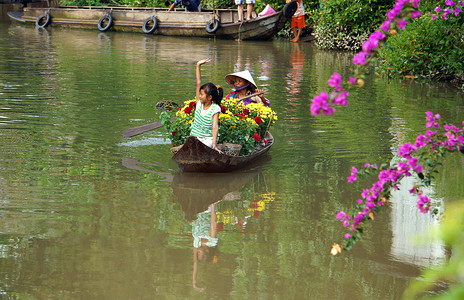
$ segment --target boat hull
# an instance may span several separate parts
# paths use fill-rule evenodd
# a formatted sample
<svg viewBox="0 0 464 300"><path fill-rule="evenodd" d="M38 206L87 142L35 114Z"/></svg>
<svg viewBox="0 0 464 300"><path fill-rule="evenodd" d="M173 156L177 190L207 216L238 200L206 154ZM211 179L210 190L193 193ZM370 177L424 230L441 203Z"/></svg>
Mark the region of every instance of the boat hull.
<svg viewBox="0 0 464 300"><path fill-rule="evenodd" d="M172 158L183 172L202 172L215 173L228 172L242 168L263 155L268 152L274 142L272 135L267 131L265 138L268 142L265 146L249 155L243 156L232 156L220 153L206 146L195 137L189 136L181 149L174 154Z"/></svg>
<svg viewBox="0 0 464 300"><path fill-rule="evenodd" d="M48 12L51 18L50 27L58 26L71 28L88 29L98 30L98 23L101 17L106 14L111 14L114 22L109 31L136 32L143 33L143 24L147 18L154 16L158 19L158 27L152 34L159 35L197 37L213 37L223 39L258 40L266 40L271 38L280 31L288 20L281 11L271 15L253 18L252 20L239 23L235 23L238 17L237 10L230 9L210 10L205 10L201 12L187 12L183 10L177 10L169 12L165 9L143 8L130 8L108 7L103 8L89 7L30 8L29 8L25 7L22 12L9 12L8 14L11 19L20 23L34 25L39 17ZM220 23L216 33L207 33L206 24L214 18L218 19Z"/></svg>

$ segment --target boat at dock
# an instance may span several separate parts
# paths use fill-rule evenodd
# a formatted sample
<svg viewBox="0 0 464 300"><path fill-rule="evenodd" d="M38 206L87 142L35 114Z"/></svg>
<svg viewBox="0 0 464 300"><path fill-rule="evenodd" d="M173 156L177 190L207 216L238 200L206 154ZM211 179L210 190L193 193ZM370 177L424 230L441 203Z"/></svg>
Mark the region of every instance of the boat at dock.
<svg viewBox="0 0 464 300"><path fill-rule="evenodd" d="M238 22L238 13L236 9L206 9L199 12L188 12L183 9L177 9L170 11L166 8L113 7L63 7L37 8L25 7L21 11L8 13L9 17L14 21L24 24L34 25L41 28L58 26L71 28L90 29L104 31L138 32L148 34L193 37L213 37L223 39L256 40L268 40L277 34L294 13L294 2L289 2L281 11L260 17L254 12L254 18L248 21Z"/></svg>

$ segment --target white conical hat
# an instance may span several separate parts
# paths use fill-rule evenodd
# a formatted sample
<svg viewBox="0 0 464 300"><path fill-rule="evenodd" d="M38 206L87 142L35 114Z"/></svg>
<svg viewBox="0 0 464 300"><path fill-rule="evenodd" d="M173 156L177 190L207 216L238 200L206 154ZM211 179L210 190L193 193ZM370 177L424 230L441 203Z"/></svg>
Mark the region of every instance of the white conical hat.
<svg viewBox="0 0 464 300"><path fill-rule="evenodd" d="M248 70L244 70L246 71L237 72L226 75L225 78L226 82L233 86L234 88L233 82L234 76L242 78L248 81L253 85L256 90L257 86L254 81L251 74Z"/></svg>

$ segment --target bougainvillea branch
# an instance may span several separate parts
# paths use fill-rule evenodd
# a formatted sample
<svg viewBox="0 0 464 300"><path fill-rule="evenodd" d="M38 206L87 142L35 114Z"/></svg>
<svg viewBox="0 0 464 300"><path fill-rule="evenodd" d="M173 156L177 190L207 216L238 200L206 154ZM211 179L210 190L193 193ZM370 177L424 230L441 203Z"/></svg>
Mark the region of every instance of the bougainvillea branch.
<svg viewBox="0 0 464 300"><path fill-rule="evenodd" d="M446 124L441 125L441 115L426 112L426 132L417 136L414 143L405 143L399 147L398 155L404 160L392 165L384 164L380 166L365 164L363 169L359 171L354 166L351 170L351 175L347 178L348 182L358 181L358 176L377 175L377 180L369 189L364 189L351 215L341 210L336 216L348 230L344 235L344 240L342 244L333 244L331 253L336 256L342 249L351 250L352 246L361 238L364 223L375 218L376 213L384 206L388 204L392 189L399 190L398 185L403 178L415 175L419 178L420 183L412 187L409 192L417 196L416 207L423 213L437 213L437 209L433 205L429 197L423 193L422 188L430 185L437 167L441 164L440 160L449 152L460 151L464 154L464 121L461 127Z"/></svg>
<svg viewBox="0 0 464 300"><path fill-rule="evenodd" d="M328 81L329 91L323 91L313 97L311 104L310 111L312 115L333 115L336 110L335 106L346 106L348 103L347 96L349 96L348 89L353 86L362 87L364 84L364 77L367 72L367 68L377 55L377 49L391 36L397 34L397 29L404 30L406 25L413 19L417 19L421 15L421 11L418 9L420 0L398 0L390 11L386 15L386 19L376 32L371 34L367 40L363 43L362 50L353 57L352 61L355 66L353 74L346 81L344 86L341 75L334 72ZM432 15L431 20L437 19L437 15L441 15L442 19L447 20L449 15L453 15L457 17L462 11L464 7L464 2L455 3L453 0L446 0L445 3L446 8L442 9L438 6L435 10L437 14ZM348 87L344 91L343 86Z"/></svg>

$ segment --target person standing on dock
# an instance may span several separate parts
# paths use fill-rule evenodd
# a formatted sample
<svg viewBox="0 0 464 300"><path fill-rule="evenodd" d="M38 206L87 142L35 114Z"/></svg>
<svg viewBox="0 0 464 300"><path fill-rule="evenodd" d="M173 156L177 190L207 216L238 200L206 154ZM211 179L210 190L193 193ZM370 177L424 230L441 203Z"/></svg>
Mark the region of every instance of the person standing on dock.
<svg viewBox="0 0 464 300"><path fill-rule="evenodd" d="M176 6L180 4L184 5L186 11L193 12L201 12L201 1L199 0L175 0L175 1L170 7L168 10L168 11L172 11Z"/></svg>
<svg viewBox="0 0 464 300"><path fill-rule="evenodd" d="M245 0L235 0L235 3L238 7L238 21L235 22L243 22L243 16L244 6ZM256 0L246 0L247 6L247 20L251 20L252 18L252 14L254 5L256 2Z"/></svg>
<svg viewBox="0 0 464 300"><path fill-rule="evenodd" d="M297 42L300 40L300 36L302 31L302 29L306 27L305 22L305 11L303 3L303 0L290 0L292 1L296 1L298 5L298 7L296 11L292 17L291 26L293 32L294 38L289 41L293 42ZM289 2L291 1L287 1L287 3Z"/></svg>

